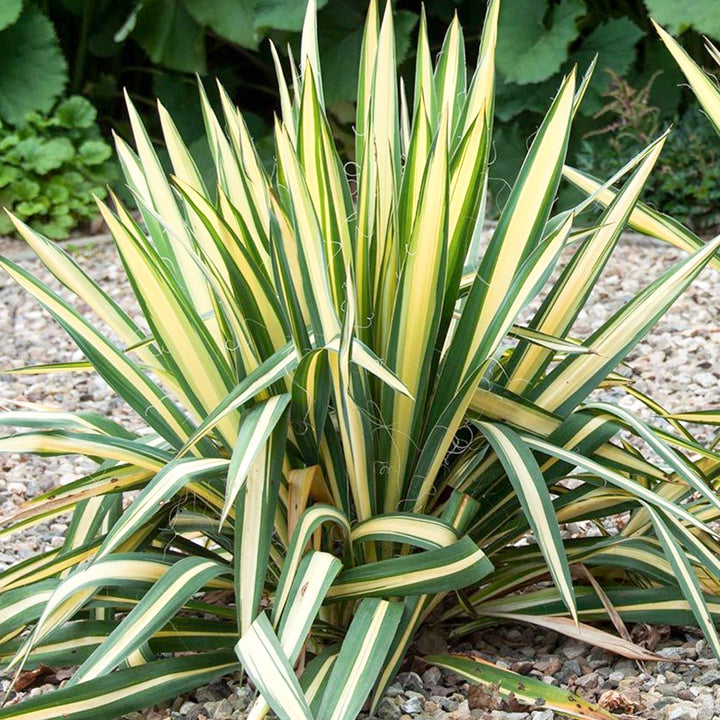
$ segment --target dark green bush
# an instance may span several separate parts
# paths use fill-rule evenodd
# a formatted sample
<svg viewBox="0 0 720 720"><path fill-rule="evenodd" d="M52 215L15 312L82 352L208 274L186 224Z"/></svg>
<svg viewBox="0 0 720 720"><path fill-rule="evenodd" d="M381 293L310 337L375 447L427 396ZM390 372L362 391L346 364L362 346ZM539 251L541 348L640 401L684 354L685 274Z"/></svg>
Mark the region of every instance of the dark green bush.
<svg viewBox="0 0 720 720"><path fill-rule="evenodd" d="M0 124L0 205L10 209L35 229L52 238L66 237L72 229L94 217L96 212L93 194L104 198L107 192L105 186L117 176L117 168L111 159L112 149L103 139L96 122L97 111L88 100L79 96L73 96L59 103L53 113L47 116L34 112L28 114L22 124L16 127ZM0 218L0 233L9 233L13 226L4 214Z"/></svg>
<svg viewBox="0 0 720 720"><path fill-rule="evenodd" d="M194 155L203 166L210 153L199 147L206 132L195 99L195 73L207 78L219 77L253 127L255 139L269 134L278 104L274 65L266 38L272 39L282 58L290 45L298 58L300 32L306 0L265 0L256 3L237 0L93 0L59 0L46 6L69 64L71 90L88 96L97 106L103 119L124 135L121 88L128 87L155 138L160 136L151 108L151 98L159 96L193 149ZM526 153L527 139L535 131L564 74L575 64L583 72L597 54L597 70L577 114L576 129L581 133L598 127L592 116L602 105L611 70L639 85L659 69L663 71L654 84L652 102L660 106L664 118L671 119L688 100L681 87L681 75L661 47L649 21L651 16L682 37L683 45L696 57L702 57L702 35L720 38L720 3L695 3L692 7L672 0L512 0L501 6L497 55L498 85L496 102L498 139L503 148L492 165L491 176L511 183ZM345 159L352 159L354 113L352 109L367 0L318 0L318 40L323 59L324 89L331 127ZM439 52L446 27L456 11L466 31L468 62L475 62L484 15L486 0L424 0L431 53ZM409 95L413 93L414 39L422 3L418 0L394 0L398 57ZM571 139L570 159L578 148Z"/></svg>

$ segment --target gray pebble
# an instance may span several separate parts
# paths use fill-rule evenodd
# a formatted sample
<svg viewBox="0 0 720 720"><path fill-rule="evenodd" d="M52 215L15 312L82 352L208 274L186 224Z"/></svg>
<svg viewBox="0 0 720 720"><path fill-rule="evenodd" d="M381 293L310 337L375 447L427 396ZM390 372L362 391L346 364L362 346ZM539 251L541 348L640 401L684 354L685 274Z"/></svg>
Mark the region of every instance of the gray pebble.
<svg viewBox="0 0 720 720"><path fill-rule="evenodd" d="M531 715L531 720L554 720L554 711L548 709L533 711Z"/></svg>
<svg viewBox="0 0 720 720"><path fill-rule="evenodd" d="M448 712L452 712L458 709L459 703L455 700L451 698L440 698L438 703L442 710Z"/></svg>
<svg viewBox="0 0 720 720"><path fill-rule="evenodd" d="M720 670L712 669L702 674L696 678L694 682L698 685L705 686L711 686L716 684L720 682Z"/></svg>
<svg viewBox="0 0 720 720"><path fill-rule="evenodd" d="M213 720L232 720L235 716L235 709L230 701L225 698L217 703L213 711Z"/></svg>
<svg viewBox="0 0 720 720"><path fill-rule="evenodd" d="M422 675L422 680L423 684L426 689L430 689L435 686L439 685L442 677L442 673L440 669L434 666L430 666Z"/></svg>
<svg viewBox="0 0 720 720"><path fill-rule="evenodd" d="M408 672L398 674L398 681L401 683L404 690L412 690L416 692L422 692L424 688L423 682L420 676L414 672Z"/></svg>
<svg viewBox="0 0 720 720"><path fill-rule="evenodd" d="M376 715L379 720L398 720L402 714L400 707L390 698L385 697L381 699L375 712Z"/></svg>
<svg viewBox="0 0 720 720"><path fill-rule="evenodd" d="M417 714L423 711L423 702L417 697L411 697L401 705L401 709L403 713L411 714Z"/></svg>
<svg viewBox="0 0 720 720"><path fill-rule="evenodd" d="M692 705L684 703L677 703L666 706L665 711L665 716L666 720L698 720L698 710Z"/></svg>

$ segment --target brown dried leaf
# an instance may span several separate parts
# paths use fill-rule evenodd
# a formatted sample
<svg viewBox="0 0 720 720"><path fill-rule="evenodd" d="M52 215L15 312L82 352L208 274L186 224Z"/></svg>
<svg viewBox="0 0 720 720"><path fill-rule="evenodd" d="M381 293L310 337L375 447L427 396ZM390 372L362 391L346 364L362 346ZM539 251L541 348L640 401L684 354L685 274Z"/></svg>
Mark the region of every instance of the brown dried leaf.
<svg viewBox="0 0 720 720"><path fill-rule="evenodd" d="M646 648L649 650L654 651L662 639L668 636L670 631L669 626L655 626L643 623L638 623L633 628L631 632L631 638L636 644Z"/></svg>
<svg viewBox="0 0 720 720"><path fill-rule="evenodd" d="M36 669L21 672L15 681L13 687L15 691L20 692L44 684L46 679L49 676L54 674L54 670L44 665L40 665Z"/></svg>
<svg viewBox="0 0 720 720"><path fill-rule="evenodd" d="M623 693L613 690L607 690L599 698L598 703L601 707L614 713L632 714L641 709L642 705L636 702Z"/></svg>
<svg viewBox="0 0 720 720"><path fill-rule="evenodd" d="M471 710L477 709L486 710L497 710L502 708L503 701L496 689L492 687L487 687L479 685L472 685L467 694L468 705Z"/></svg>

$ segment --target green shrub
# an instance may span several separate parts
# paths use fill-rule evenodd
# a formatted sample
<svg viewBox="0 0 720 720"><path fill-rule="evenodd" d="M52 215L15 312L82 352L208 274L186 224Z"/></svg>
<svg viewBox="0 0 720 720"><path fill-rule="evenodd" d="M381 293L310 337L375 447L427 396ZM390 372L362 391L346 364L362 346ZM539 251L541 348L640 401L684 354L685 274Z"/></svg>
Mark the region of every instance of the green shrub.
<svg viewBox="0 0 720 720"><path fill-rule="evenodd" d="M715 142L716 135L712 127L697 107L693 106L677 119L653 174L649 177L645 191L645 199L652 205L675 218L696 232L706 236L714 235L720 227L720 153ZM659 132L660 122L660 110L649 102L651 82L638 91L620 76L614 76L606 96L608 101L599 115L610 121L605 127L592 133L584 140L576 159L578 169L604 177L610 176L620 163L628 162Z"/></svg>
<svg viewBox="0 0 720 720"><path fill-rule="evenodd" d="M202 118L194 101L194 74L221 78L249 122L271 139L276 98L272 57L264 40L271 37L284 57L288 43L298 57L304 0L264 0L258 3L235 0L94 0L90 2L53 2L46 5L71 68L71 90L87 95L124 135L118 91L126 86L132 97L144 99L139 109L154 138L160 134L147 97L159 96L170 112L197 160L205 163L198 150L204 135ZM653 88L652 102L662 107L663 119L670 119L678 112L685 94L679 84L680 76L651 30L650 17L672 24L673 32L683 32L683 44L697 53L703 34L720 38L720 5L710 2L678 3L672 0L514 0L501 9L498 51L497 123L504 151L493 165L491 181L498 177L510 183L521 165L528 139L546 112L547 102L574 64L585 68L597 53L598 65L579 112L576 135L596 126L591 117L600 108L610 69L639 85L658 70L664 70ZM365 10L369 0L323 0L319 5L319 47L326 64L323 70L326 107L336 138L348 139L339 146L344 160L353 160L352 120ZM468 56L474 58L482 30L485 3L478 0L425 0L430 46L440 48L446 26L456 11L468 33ZM396 17L397 56L406 82L411 80L414 55L412 39L416 31L421 2L401 2ZM571 138L570 159L574 158L575 144Z"/></svg>
<svg viewBox="0 0 720 720"><path fill-rule="evenodd" d="M33 112L47 114L64 91L68 80L67 63L62 51L52 21L34 3L21 0L3 0L0 9L0 119L13 124L22 123L27 114Z"/></svg>
<svg viewBox="0 0 720 720"><path fill-rule="evenodd" d="M93 195L103 198L107 193L105 185L117 176L116 164L111 160L112 149L102 138L96 123L96 110L88 100L79 96L73 96L59 103L49 118L33 112L29 114L22 125L14 127L0 124L0 203L33 228L52 238L65 238L71 230L93 218L96 211ZM0 233L6 234L15 228L4 214L0 221Z"/></svg>
<svg viewBox="0 0 720 720"><path fill-rule="evenodd" d="M159 110L174 174L166 176L134 106L128 102L135 149L119 139L116 147L144 226L114 197L114 209L99 203L150 331L147 335L59 248L14 217L15 226L49 269L111 329L113 339L25 269L4 258L0 265L53 315L86 354L87 365L54 366L50 370L96 370L148 425L138 434L93 413L13 412L0 414L1 424L25 429L0 440L0 451L87 455L99 462L96 472L29 502L1 525L4 535L72 510L73 516L63 547L0 573L0 659L15 671L38 664L80 665L64 689L0 711L0 719L111 718L176 695L241 667L259 690L250 718L354 720L368 697L375 708L418 630L427 622L444 623L457 637L506 619L520 619L573 635L582 621L605 618L609 600L621 620L697 623L720 655L716 625L720 568L716 541L718 453L703 447L674 419L647 425L619 406L592 401L598 386L636 393L616 368L706 264L717 269L720 238L704 246L688 231L636 202L666 139L657 138L614 178L625 182L589 231L573 231L574 219L611 191L608 184L568 212L553 214L573 117L587 84L569 73L552 102L488 244L481 242L494 101L494 54L499 2L490 3L478 64L467 78L461 25L452 22L435 68L422 22L412 101L397 83L392 7L381 18L371 3L362 43L355 136L357 167L347 176L326 117L313 3L305 20L300 69L293 66L289 82L278 67L282 115L275 127L275 172L266 174L242 116L222 93L222 123L200 91L218 184L207 189L168 112ZM645 288L587 338L578 340L570 332L628 219L651 218L655 234L692 252ZM446 655L426 659L533 704L539 697L558 712L597 720L611 715L565 691L466 657ZM595 629L595 641L647 660L647 650ZM600 536L563 540L561 523L596 522ZM617 534L606 533L604 523L629 510L631 518ZM544 301L526 324L517 322L522 310L545 290ZM549 283L561 252L572 253L571 262Z"/></svg>

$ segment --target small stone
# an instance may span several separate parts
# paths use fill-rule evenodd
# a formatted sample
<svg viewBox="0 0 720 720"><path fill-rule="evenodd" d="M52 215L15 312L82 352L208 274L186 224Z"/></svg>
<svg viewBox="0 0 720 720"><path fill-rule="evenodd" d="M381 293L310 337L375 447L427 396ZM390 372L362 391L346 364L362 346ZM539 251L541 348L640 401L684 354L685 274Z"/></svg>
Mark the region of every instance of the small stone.
<svg viewBox="0 0 720 720"><path fill-rule="evenodd" d="M563 645L561 649L561 654L569 660L573 660L583 655L587 652L587 646L579 642L568 642Z"/></svg>
<svg viewBox="0 0 720 720"><path fill-rule="evenodd" d="M403 690L402 686L398 683L394 683L386 688L385 695L388 697L393 698L403 694Z"/></svg>
<svg viewBox="0 0 720 720"><path fill-rule="evenodd" d="M684 659L686 656L686 652L685 648L679 647L669 647L656 650L657 654L670 659Z"/></svg>
<svg viewBox="0 0 720 720"><path fill-rule="evenodd" d="M391 699L387 697L383 697L380 702L376 710L376 715L379 720L399 720L402 713L399 706Z"/></svg>
<svg viewBox="0 0 720 720"><path fill-rule="evenodd" d="M398 674L398 681L401 683L404 690L412 690L418 692L422 692L424 688L422 680L418 674L414 672L408 672Z"/></svg>
<svg viewBox="0 0 720 720"><path fill-rule="evenodd" d="M254 694L251 689L246 685L235 688L235 693L229 699L233 706L236 712L240 712L246 709L253 700Z"/></svg>
<svg viewBox="0 0 720 720"><path fill-rule="evenodd" d="M694 375L694 382L704 388L710 388L716 386L720 381L716 376L709 372L702 372Z"/></svg>
<svg viewBox="0 0 720 720"><path fill-rule="evenodd" d="M560 671L556 674L559 680L565 683L569 682L572 677L578 677L584 674L580 663L576 660L569 660L564 662Z"/></svg>
<svg viewBox="0 0 720 720"><path fill-rule="evenodd" d="M210 717L210 713L204 705L200 705L194 704L192 708L186 715L187 720L206 720Z"/></svg>
<svg viewBox="0 0 720 720"><path fill-rule="evenodd" d="M401 710L405 713L410 715L417 714L423 711L423 704L418 697L411 697L405 702L401 706Z"/></svg>
<svg viewBox="0 0 720 720"><path fill-rule="evenodd" d="M616 686L625 677L624 673L617 671L613 671L608 675L608 680Z"/></svg>
<svg viewBox="0 0 720 720"><path fill-rule="evenodd" d="M702 674L696 678L694 682L698 685L705 686L711 686L716 684L720 682L720 670L712 669Z"/></svg>
<svg viewBox="0 0 720 720"><path fill-rule="evenodd" d="M458 708L448 715L449 720L466 720L471 717L471 714L468 701L464 699L458 706Z"/></svg>
<svg viewBox="0 0 720 720"><path fill-rule="evenodd" d="M425 688L430 689L440 684L442 673L440 669L434 666L430 666L422 675L422 681Z"/></svg>
<svg viewBox="0 0 720 720"><path fill-rule="evenodd" d="M577 686L587 690L596 688L599 684L599 676L595 673L590 673L582 676L578 678L575 682Z"/></svg>
<svg viewBox="0 0 720 720"><path fill-rule="evenodd" d="M531 720L554 720L554 712L548 708L543 710L536 710L531 713Z"/></svg>
<svg viewBox="0 0 720 720"><path fill-rule="evenodd" d="M216 704L212 716L214 720L232 720L235 716L235 711L232 704L228 699L224 698Z"/></svg>
<svg viewBox="0 0 720 720"><path fill-rule="evenodd" d="M459 703L455 700L451 698L441 698L439 703L442 710L446 712L452 712L458 709Z"/></svg>
<svg viewBox="0 0 720 720"><path fill-rule="evenodd" d="M407 698L413 699L411 698L416 698L424 702L425 699L427 699L427 696L425 692L417 692L412 690L408 690L404 693Z"/></svg>
<svg viewBox="0 0 720 720"><path fill-rule="evenodd" d="M548 656L542 660L535 661L535 668L543 674L546 675L553 675L561 669L562 663L558 657L553 655L554 656Z"/></svg>
<svg viewBox="0 0 720 720"><path fill-rule="evenodd" d="M689 704L683 703L675 703L665 707L665 716L666 720L698 720L698 709Z"/></svg>
<svg viewBox="0 0 720 720"><path fill-rule="evenodd" d="M528 660L526 661L520 661L516 662L511 665L511 670L519 674L525 675L529 674L534 667L534 663Z"/></svg>

